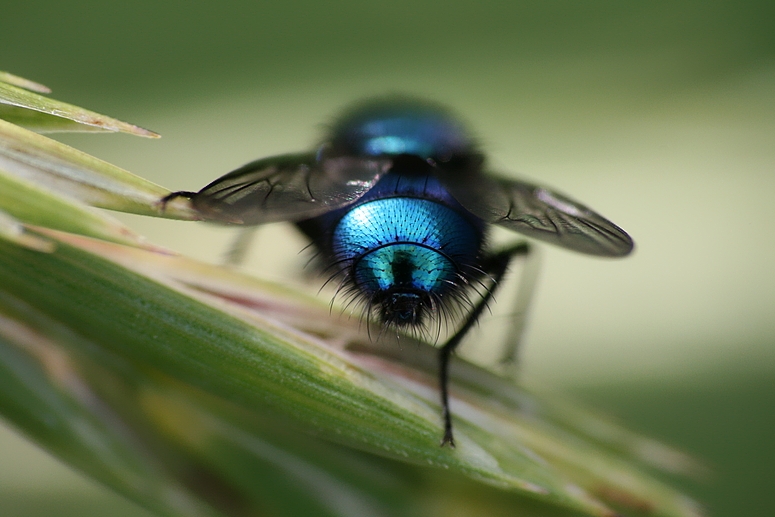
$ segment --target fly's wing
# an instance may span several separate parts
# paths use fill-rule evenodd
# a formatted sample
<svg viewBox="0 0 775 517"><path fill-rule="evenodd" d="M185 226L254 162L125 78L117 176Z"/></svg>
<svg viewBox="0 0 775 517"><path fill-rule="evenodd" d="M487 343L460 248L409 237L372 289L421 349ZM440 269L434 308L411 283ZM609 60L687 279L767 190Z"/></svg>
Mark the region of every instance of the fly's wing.
<svg viewBox="0 0 775 517"><path fill-rule="evenodd" d="M629 235L616 225L585 206L561 194L543 187L521 181L476 174L466 177L462 173L441 178L454 198L473 214L487 222L499 225L522 234L572 250L592 255L614 257L625 256L632 251L634 244Z"/></svg>
<svg viewBox="0 0 775 517"><path fill-rule="evenodd" d="M247 164L221 177L190 197L193 206L205 219L227 223L253 225L279 221L297 221L313 217L354 202L371 189L390 165L389 161L347 157L320 158L314 153L280 155L258 160Z"/></svg>

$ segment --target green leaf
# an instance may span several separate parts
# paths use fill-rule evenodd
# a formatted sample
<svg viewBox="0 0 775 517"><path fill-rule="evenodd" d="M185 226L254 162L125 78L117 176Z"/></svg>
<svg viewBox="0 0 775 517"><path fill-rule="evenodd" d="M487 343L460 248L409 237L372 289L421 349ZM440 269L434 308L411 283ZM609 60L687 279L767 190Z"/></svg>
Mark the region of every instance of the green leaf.
<svg viewBox="0 0 775 517"><path fill-rule="evenodd" d="M5 233L9 238L14 235L26 237L24 239L45 240L24 231L21 221L30 224L99 238L115 242L138 245L144 245L143 239L127 227L110 216L91 207L75 204L62 197L36 185L5 174L0 169L0 209L5 211L5 218L0 221L0 227L6 228ZM49 240L47 245L52 246L54 242Z"/></svg>
<svg viewBox="0 0 775 517"><path fill-rule="evenodd" d="M46 86L21 77L0 70L0 81L32 91L46 94L51 93L51 89Z"/></svg>
<svg viewBox="0 0 775 517"><path fill-rule="evenodd" d="M163 212L159 201L168 191L127 171L63 144L14 125L0 119L0 174L13 175L63 196L68 196L93 206L143 215L153 215L185 219L197 219L196 214L182 202L171 202Z"/></svg>
<svg viewBox="0 0 775 517"><path fill-rule="evenodd" d="M143 244L136 235L89 205L144 214L193 219L197 216L181 201L162 214L158 201L168 191L118 168L5 121L0 121L0 338L0 412L4 418L70 464L163 516L315 515L332 516L431 516L440 515L627 516L695 517L701 515L695 502L650 475L644 464L682 473L696 469L692 459L584 410L458 359L453 362L451 390L457 449L438 447L442 433L436 375L436 348L402 335L400 346L387 334L373 341L357 321L332 316L328 303L218 266L203 264Z"/></svg>
<svg viewBox="0 0 775 517"><path fill-rule="evenodd" d="M387 345L372 344L349 324L328 342L280 324L278 314L288 321L317 321L329 318L327 306L277 288L261 291L260 283L234 273L206 275L207 267L172 256L64 235L56 251L48 255L0 245L0 278L5 278L4 291L29 306L43 308L45 317L76 330L100 352L90 358L97 364L128 363L138 370L131 377L142 384L161 376L184 391L192 390L225 405L225 409L205 409L204 415L219 414L230 427L254 437L267 422L277 422L281 434L306 431L320 439L372 455L435 469L589 515L614 515L598 498L632 502L639 507L648 505L653 515L678 516L699 514L690 501L589 440L536 417L534 407L542 408L541 400L510 381L458 361L455 375L495 389L502 395L494 399L455 382L453 387L458 449L439 448L441 431L434 375L421 366L433 360L434 348L421 344L403 347L412 351L411 363L384 354ZM203 279L194 291L166 276L174 271L190 285L195 278ZM178 403L168 401L158 418L170 418ZM192 411L202 411L201 403L194 401ZM193 438L175 433L177 441ZM349 335L345 348L340 341ZM153 272L154 279L141 272ZM529 399L528 412L522 406Z"/></svg>
<svg viewBox="0 0 775 517"><path fill-rule="evenodd" d="M0 71L0 118L26 128L41 132L72 131L124 132L150 138L159 138L158 134L134 125L81 108L43 96L35 92L49 93L48 88L28 80Z"/></svg>

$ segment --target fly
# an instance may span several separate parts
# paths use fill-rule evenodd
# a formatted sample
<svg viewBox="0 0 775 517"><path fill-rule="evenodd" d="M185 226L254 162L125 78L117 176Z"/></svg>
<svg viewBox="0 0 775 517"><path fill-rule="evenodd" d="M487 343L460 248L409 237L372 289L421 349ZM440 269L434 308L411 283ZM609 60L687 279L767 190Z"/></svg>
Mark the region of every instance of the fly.
<svg viewBox="0 0 775 517"><path fill-rule="evenodd" d="M197 192L175 191L162 199L162 205L177 197L187 198L203 219L230 224L257 225L279 221L293 222L307 236L346 291L364 302L366 315L400 331L423 328L429 321L464 313L457 329L439 350L439 379L444 427L441 445L455 446L448 397L448 369L451 354L485 310L514 257L527 255L531 247L524 241L494 251L487 246L486 234L493 224L576 252L607 257L622 257L633 251L633 240L622 229L585 206L548 188L490 173L485 158L462 123L441 106L413 99L394 98L366 102L346 111L331 128L326 139L311 152L275 156L251 162L219 178ZM486 287L481 293L474 289L477 284Z"/></svg>

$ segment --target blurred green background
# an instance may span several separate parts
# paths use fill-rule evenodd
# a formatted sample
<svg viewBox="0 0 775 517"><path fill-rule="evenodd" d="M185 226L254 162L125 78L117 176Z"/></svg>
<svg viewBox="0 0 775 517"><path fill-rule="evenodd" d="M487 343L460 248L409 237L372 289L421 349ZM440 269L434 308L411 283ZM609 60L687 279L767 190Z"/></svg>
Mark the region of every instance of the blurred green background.
<svg viewBox="0 0 775 517"><path fill-rule="evenodd" d="M704 482L679 481L716 516L775 516L775 270L775 29L775 3L760 1L619 2L407 1L378 2L140 1L136 2L5 0L0 5L0 68L53 87L56 98L121 118L161 133L163 140L149 141L121 135L67 135L58 138L175 190L194 189L252 158L310 147L338 109L355 99L392 92L416 93L450 105L469 121L497 168L552 185L600 211L633 234L638 247L635 256L622 261L597 260L546 247L540 281L523 352L524 375L612 412L630 426L687 450L711 464L716 474ZM0 515L12 517L55 516L143 516L144 511L75 474L6 428L0 428ZM208 260L217 260L234 233L226 229L136 217L123 217L153 241ZM302 244L286 229L267 228L249 266L266 275L278 239L295 254Z"/></svg>

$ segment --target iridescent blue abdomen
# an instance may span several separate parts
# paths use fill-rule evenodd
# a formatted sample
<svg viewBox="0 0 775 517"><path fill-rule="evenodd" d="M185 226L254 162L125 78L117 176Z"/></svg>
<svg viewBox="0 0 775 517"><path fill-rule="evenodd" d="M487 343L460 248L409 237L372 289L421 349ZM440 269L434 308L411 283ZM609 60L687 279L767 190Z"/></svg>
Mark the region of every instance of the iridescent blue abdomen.
<svg viewBox="0 0 775 517"><path fill-rule="evenodd" d="M392 197L375 200L355 206L344 215L334 230L331 249L337 260L350 265L356 285L370 297L382 291L399 290L423 294L433 292L442 296L466 274L462 269L470 267L476 259L480 242L479 231L462 216L448 207L437 202L419 198Z"/></svg>

